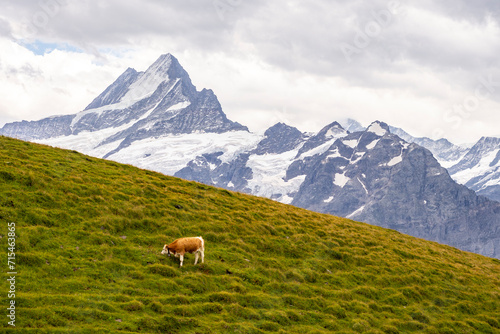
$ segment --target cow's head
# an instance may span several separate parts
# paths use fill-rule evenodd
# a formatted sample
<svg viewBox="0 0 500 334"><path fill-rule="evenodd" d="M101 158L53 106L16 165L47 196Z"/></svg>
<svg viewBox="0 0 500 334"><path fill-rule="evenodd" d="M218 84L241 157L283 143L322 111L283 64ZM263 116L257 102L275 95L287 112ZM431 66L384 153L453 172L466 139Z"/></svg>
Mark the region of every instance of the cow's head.
<svg viewBox="0 0 500 334"><path fill-rule="evenodd" d="M169 257L170 255L171 254L169 249L167 245L168 244L165 244L163 249L161 253L162 254L168 254Z"/></svg>

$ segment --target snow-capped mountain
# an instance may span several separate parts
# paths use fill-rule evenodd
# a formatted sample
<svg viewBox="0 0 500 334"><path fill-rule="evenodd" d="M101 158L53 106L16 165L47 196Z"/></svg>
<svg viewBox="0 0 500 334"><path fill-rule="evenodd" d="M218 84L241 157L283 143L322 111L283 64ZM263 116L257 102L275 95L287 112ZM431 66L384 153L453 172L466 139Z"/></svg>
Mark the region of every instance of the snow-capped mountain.
<svg viewBox="0 0 500 334"><path fill-rule="evenodd" d="M220 133L231 131L249 131L246 127L227 119L213 91L205 89L198 91L176 58L169 54L163 55L144 72L128 69L84 110L74 115L57 116L30 122L23 121L7 124L0 130L0 134L27 140L33 140L70 148L76 147L86 153L107 158L136 142L169 134L186 134L195 132Z"/></svg>
<svg viewBox="0 0 500 334"><path fill-rule="evenodd" d="M210 89L196 90L187 73L171 54L162 56L144 72L128 69L84 110L76 114L51 117L38 121L9 123L0 130L0 134L76 150L94 156L130 164L144 168L237 191L246 192L317 211L335 214L398 230L416 236L449 244L466 250L500 258L500 203L491 201L454 182L427 149L415 143L410 143L392 132L384 122L374 122L366 129L352 119L348 124L350 132L335 121L312 135L280 122L261 133L251 133L245 126L227 119L215 94ZM450 147L446 141L440 144L425 142L443 153ZM408 135L411 142L417 140Z"/></svg>
<svg viewBox="0 0 500 334"><path fill-rule="evenodd" d="M461 184L465 185L479 194L494 200L500 201L500 138L483 137L476 143L460 161L449 169L452 178Z"/></svg>
<svg viewBox="0 0 500 334"><path fill-rule="evenodd" d="M407 132L400 128L389 126L390 132L398 136L409 143L415 143L426 148L431 151L434 156L443 167L448 168L454 165L460 161L470 149L472 145L456 145L444 138L438 140L434 140L426 137L415 137L407 133ZM348 119L343 123L345 129L350 132L355 132L364 131L365 129L360 123L352 119Z"/></svg>
<svg viewBox="0 0 500 334"><path fill-rule="evenodd" d="M448 168L460 161L470 149L470 146L466 145L456 145L443 138L438 140L434 140L426 137L413 137L402 129L390 126L390 132L410 143L415 143L428 149L443 167Z"/></svg>
<svg viewBox="0 0 500 334"><path fill-rule="evenodd" d="M362 126L362 124L355 120L350 118L348 118L348 119L340 123L345 130L349 132L353 132L364 131L366 128Z"/></svg>
<svg viewBox="0 0 500 334"><path fill-rule="evenodd" d="M386 123L374 122L365 131L352 133L335 141L324 153L315 156L306 164L298 164L303 167L298 169L292 165L288 172L292 177L306 176L291 204L317 211L346 217L397 230L411 235L452 245L462 249L492 256L500 256L500 203L478 196L471 190L454 182L445 169L441 167L430 151L414 143L408 143L390 132Z"/></svg>

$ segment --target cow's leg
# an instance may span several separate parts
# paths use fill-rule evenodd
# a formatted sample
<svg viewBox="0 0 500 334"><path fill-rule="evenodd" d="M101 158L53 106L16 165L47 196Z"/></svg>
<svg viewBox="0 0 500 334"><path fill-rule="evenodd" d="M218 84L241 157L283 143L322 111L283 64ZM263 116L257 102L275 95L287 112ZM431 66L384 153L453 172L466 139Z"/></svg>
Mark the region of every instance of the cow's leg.
<svg viewBox="0 0 500 334"><path fill-rule="evenodd" d="M195 252L195 258L194 265L196 265L198 261L199 253L200 252Z"/></svg>
<svg viewBox="0 0 500 334"><path fill-rule="evenodd" d="M183 263L184 255L182 254L180 254L179 258L180 256L180 267L182 267Z"/></svg>
<svg viewBox="0 0 500 334"><path fill-rule="evenodd" d="M204 250L200 250L201 259L201 263L204 263Z"/></svg>

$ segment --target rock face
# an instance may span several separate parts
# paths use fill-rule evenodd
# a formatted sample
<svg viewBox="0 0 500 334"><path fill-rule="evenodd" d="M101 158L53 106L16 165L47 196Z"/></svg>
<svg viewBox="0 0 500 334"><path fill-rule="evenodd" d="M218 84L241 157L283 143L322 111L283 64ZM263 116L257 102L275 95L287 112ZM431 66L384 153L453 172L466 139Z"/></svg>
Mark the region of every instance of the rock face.
<svg viewBox="0 0 500 334"><path fill-rule="evenodd" d="M289 151L293 149L298 145L303 142L304 138L304 134L297 129L289 126L283 123L278 123L267 130L264 134L264 139L259 143L257 147L252 153L259 155L268 154L278 154L283 153Z"/></svg>
<svg viewBox="0 0 500 334"><path fill-rule="evenodd" d="M464 154L463 149L448 142L412 137L401 129L391 128L386 123L374 122L366 129L350 119L348 131L335 121L314 134L306 134L295 128L282 123L275 124L262 134L250 133L246 127L227 119L215 94L209 88L198 91L175 57L167 54L162 56L144 72L128 69L84 110L76 114L46 118L39 121L9 123L0 130L0 134L75 150L94 156L113 160L207 184L266 197L312 210L342 216L393 229L415 236L448 244L469 251L500 258L500 203L490 200L455 182L437 160L449 162ZM494 196L499 186L500 139L483 138L450 171L455 178L489 196Z"/></svg>

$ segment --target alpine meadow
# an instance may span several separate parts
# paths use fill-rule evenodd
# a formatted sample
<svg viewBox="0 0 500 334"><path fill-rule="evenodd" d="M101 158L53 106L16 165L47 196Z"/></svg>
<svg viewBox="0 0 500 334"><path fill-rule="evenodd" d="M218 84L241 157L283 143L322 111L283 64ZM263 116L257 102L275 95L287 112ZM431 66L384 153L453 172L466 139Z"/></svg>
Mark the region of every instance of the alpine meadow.
<svg viewBox="0 0 500 334"><path fill-rule="evenodd" d="M16 223L16 327L11 327L5 315L0 325L1 332L38 333L319 333L500 333L500 261L405 235L395 231L325 214L316 213L267 199L216 188L61 149L0 137L0 243L4 256L4 280L1 304L4 309L9 305L7 275L8 224ZM205 239L205 263L193 266L194 256L188 254L181 269L177 259L160 254L163 246L178 237L201 236Z"/></svg>

